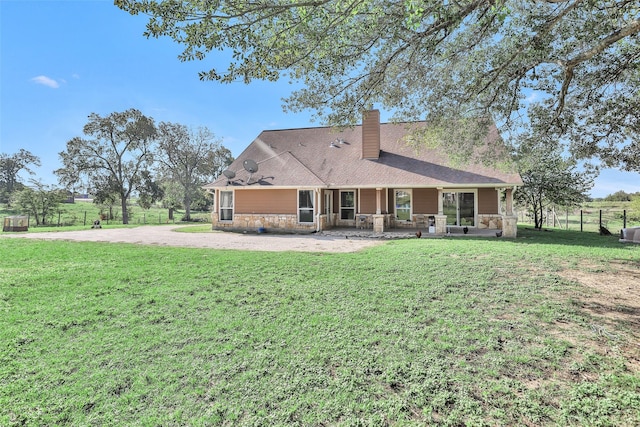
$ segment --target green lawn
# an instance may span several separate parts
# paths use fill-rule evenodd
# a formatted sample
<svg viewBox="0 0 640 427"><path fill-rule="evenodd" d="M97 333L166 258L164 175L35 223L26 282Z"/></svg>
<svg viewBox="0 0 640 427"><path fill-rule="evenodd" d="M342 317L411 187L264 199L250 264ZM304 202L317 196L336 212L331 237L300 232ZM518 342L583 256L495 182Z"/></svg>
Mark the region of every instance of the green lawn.
<svg viewBox="0 0 640 427"><path fill-rule="evenodd" d="M467 425L474 426L521 425L640 426L639 307L616 307L625 317L607 321L587 308L582 299L597 297L596 292L563 277L568 269L614 274L617 265L639 272L640 246L618 244L616 237L567 231L537 232L521 229L518 240L467 238L397 240L354 254L242 252L110 244L0 239L0 425L136 425L149 426L262 425Z"/></svg>

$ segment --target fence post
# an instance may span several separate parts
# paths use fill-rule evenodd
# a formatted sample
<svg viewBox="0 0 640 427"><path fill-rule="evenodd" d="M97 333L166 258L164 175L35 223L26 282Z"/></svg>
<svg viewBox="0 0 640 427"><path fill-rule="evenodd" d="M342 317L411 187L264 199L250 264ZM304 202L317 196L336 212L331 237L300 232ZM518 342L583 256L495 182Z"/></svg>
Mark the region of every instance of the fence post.
<svg viewBox="0 0 640 427"><path fill-rule="evenodd" d="M548 209L545 209L545 220L546 226L547 228L549 224L548 220L549 212L548 214Z"/></svg>
<svg viewBox="0 0 640 427"><path fill-rule="evenodd" d="M600 209L599 212L599 227L598 232L601 232L602 228L602 209Z"/></svg>
<svg viewBox="0 0 640 427"><path fill-rule="evenodd" d="M580 213L580 231L583 232L583 211L581 208Z"/></svg>
<svg viewBox="0 0 640 427"><path fill-rule="evenodd" d="M88 212L84 211L84 217L83 226L86 226L86 219L87 213Z"/></svg>
<svg viewBox="0 0 640 427"><path fill-rule="evenodd" d="M623 212L623 228L627 229L627 222L626 209L624 209Z"/></svg>

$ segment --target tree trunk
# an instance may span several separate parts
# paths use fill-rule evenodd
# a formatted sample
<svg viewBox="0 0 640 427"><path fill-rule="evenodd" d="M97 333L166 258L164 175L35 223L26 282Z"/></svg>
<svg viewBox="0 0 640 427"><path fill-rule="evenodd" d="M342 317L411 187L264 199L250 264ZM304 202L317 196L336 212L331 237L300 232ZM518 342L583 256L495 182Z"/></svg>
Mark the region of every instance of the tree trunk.
<svg viewBox="0 0 640 427"><path fill-rule="evenodd" d="M185 213L184 220L189 221L191 220L190 213L190 208L191 202L190 198L186 198L184 199Z"/></svg>
<svg viewBox="0 0 640 427"><path fill-rule="evenodd" d="M543 207L542 202L540 205L539 223L537 227L540 230L542 230L544 220Z"/></svg>
<svg viewBox="0 0 640 427"><path fill-rule="evenodd" d="M127 208L126 197L122 196L121 199L122 219L122 223L124 224L128 224L128 215Z"/></svg>

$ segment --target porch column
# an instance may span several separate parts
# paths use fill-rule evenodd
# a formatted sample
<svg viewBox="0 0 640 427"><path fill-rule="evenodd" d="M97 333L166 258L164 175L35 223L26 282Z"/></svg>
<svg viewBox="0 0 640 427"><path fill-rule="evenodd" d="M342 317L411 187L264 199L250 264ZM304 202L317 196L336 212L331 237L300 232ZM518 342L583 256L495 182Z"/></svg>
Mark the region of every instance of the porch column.
<svg viewBox="0 0 640 427"><path fill-rule="evenodd" d="M384 232L384 215L381 214L381 194L382 188L376 188L376 213L373 217L373 232L380 233Z"/></svg>
<svg viewBox="0 0 640 427"><path fill-rule="evenodd" d="M514 214L513 207L513 188L507 188L505 191L506 198L505 205L505 213L503 217L502 223L503 237L509 238L513 238L517 237L517 215Z"/></svg>
<svg viewBox="0 0 640 427"><path fill-rule="evenodd" d="M325 228L326 215L323 215L324 210L323 209L323 189L318 188L314 191L316 202L315 207L316 207L315 211L316 229L317 232L323 231Z"/></svg>
<svg viewBox="0 0 640 427"><path fill-rule="evenodd" d="M435 217L435 225L436 229L435 230L436 234L446 234L446 217L443 212L443 187L437 188L438 206L438 213Z"/></svg>
<svg viewBox="0 0 640 427"><path fill-rule="evenodd" d="M511 188L507 188L506 191L506 215L513 215L513 189Z"/></svg>
<svg viewBox="0 0 640 427"><path fill-rule="evenodd" d="M212 228L213 230L216 224L217 224L219 219L218 208L218 203L219 191L218 189L214 189L212 194L213 198L213 208L211 214L211 220Z"/></svg>

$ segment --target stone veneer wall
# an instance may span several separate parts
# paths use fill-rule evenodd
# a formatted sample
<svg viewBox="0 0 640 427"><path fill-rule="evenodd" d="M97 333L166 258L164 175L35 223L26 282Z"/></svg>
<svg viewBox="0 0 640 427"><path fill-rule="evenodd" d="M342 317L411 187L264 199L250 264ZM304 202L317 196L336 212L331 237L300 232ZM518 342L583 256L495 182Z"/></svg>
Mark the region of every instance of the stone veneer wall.
<svg viewBox="0 0 640 427"><path fill-rule="evenodd" d="M265 214L234 214L233 221L229 222L225 221L218 221L218 212L212 213L212 229L242 230L255 231L263 227L266 231L281 232L311 232L316 230L316 223L299 223L296 215L291 215L275 214L271 215Z"/></svg>
<svg viewBox="0 0 640 427"><path fill-rule="evenodd" d="M213 212L212 217L213 229L241 230L256 231L260 228L264 228L268 231L279 232L314 232L318 226L314 223L299 223L296 215L270 214L235 214L232 222L218 222L218 212ZM477 229L503 229L503 224L502 216L498 214L478 214ZM385 223L385 229L390 228L414 228L417 226L416 222L410 221L398 221L392 218L392 216L387 216ZM336 215L334 215L334 224L339 227L358 227L357 222L353 220L338 220ZM322 231L327 228L326 215L320 215L320 222ZM369 223L367 227L372 227Z"/></svg>
<svg viewBox="0 0 640 427"><path fill-rule="evenodd" d="M502 229L503 226L502 221L502 215L498 214L478 214L478 219L477 229Z"/></svg>

